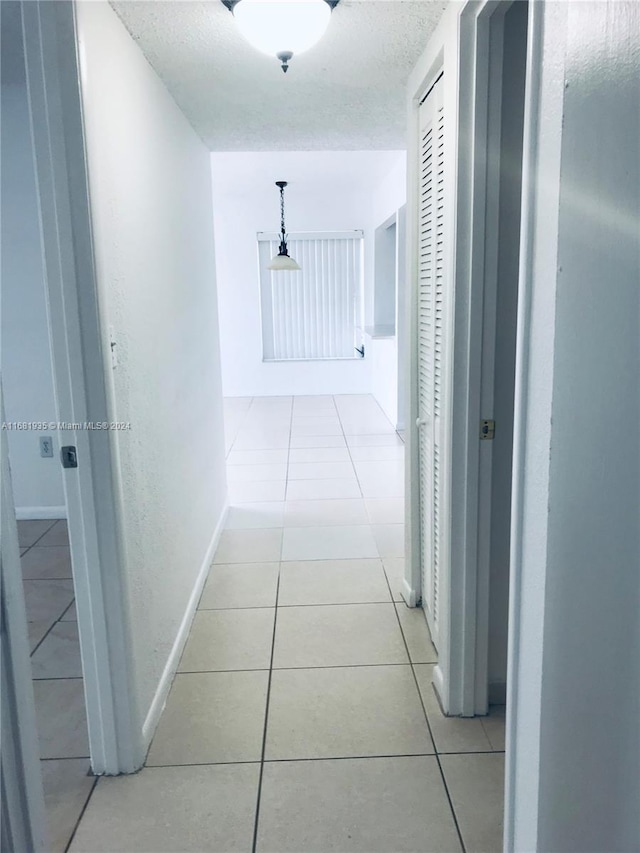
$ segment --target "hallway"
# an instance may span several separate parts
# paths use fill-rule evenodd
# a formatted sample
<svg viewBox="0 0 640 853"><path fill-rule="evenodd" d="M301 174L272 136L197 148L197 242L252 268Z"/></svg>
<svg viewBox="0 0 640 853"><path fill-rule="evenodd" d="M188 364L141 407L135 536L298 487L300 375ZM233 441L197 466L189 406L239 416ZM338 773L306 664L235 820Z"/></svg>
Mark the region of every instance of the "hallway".
<svg viewBox="0 0 640 853"><path fill-rule="evenodd" d="M226 401L227 449L230 512L180 665L144 769L136 776L99 779L72 843L71 851L337 851L429 851L495 851L500 850L504 732L502 715L467 720L443 718L431 687L431 671L436 658L421 610L408 610L400 596L404 549L403 444L371 396L235 398Z"/></svg>

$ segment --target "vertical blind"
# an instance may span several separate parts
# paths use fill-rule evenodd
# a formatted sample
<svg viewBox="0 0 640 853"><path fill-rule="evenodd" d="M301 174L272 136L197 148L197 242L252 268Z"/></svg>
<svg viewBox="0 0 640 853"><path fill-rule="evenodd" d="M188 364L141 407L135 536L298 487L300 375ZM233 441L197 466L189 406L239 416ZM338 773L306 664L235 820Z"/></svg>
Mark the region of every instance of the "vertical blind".
<svg viewBox="0 0 640 853"><path fill-rule="evenodd" d="M300 271L269 271L267 267L272 257L278 253L279 237L274 234L258 234L263 342L263 359L268 360L342 359L358 357L354 349L359 343L359 331L362 325L362 249L363 235L361 231L291 235L288 241L289 253L301 267Z"/></svg>

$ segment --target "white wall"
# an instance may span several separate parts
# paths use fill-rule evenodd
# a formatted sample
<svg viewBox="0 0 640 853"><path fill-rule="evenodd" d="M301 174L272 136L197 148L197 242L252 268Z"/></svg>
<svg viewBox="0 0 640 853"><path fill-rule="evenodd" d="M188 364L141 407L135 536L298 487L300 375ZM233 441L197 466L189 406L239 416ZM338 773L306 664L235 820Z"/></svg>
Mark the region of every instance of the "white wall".
<svg viewBox="0 0 640 853"><path fill-rule="evenodd" d="M48 422L57 420L51 362L38 207L26 88L26 83L15 78L1 86L1 238L2 242L1 263L2 294L1 299L1 358L7 421ZM16 512L20 518L63 517L66 513L56 430L47 429L9 432L9 445ZM41 458L38 439L42 435L52 436L54 458ZM3 51L12 46L3 44Z"/></svg>
<svg viewBox="0 0 640 853"><path fill-rule="evenodd" d="M568 4L558 253L546 600L542 711L541 798L539 848L563 851L640 850L640 749L640 611L638 607L640 556L640 267L640 88L638 84L638 53L640 49L640 8L636 3ZM562 791L564 808L552 797Z"/></svg>
<svg viewBox="0 0 640 853"><path fill-rule="evenodd" d="M398 276L398 291L396 295L396 333L391 337L378 337L367 335L365 346L372 360L372 393L393 425L401 425L402 415L398 410L398 369L404 369L404 365L399 358L399 340L405 334L404 323L404 275ZM371 207L372 226L374 231L402 208L406 202L406 152L399 152L391 169L374 189ZM366 306L366 326L375 327L375 314L373 300L374 287L373 282L375 270L374 261L375 244L371 244L367 258L368 262L369 284L367 291L369 296ZM401 217L401 225L396 227L398 242L397 261L400 265L400 273L404 268L402 262L405 251L405 239L404 217Z"/></svg>
<svg viewBox="0 0 640 853"><path fill-rule="evenodd" d="M635 851L640 849L640 682L640 611L638 607L640 551L640 444L637 437L640 414L640 248L639 244L640 194L638 52L640 48L640 6L634 2L533 4L542 20L543 69L536 115L545 116L535 136L539 174L530 234L531 251L520 363L518 469L522 474L514 505L518 507L514 556L515 590L511 618L516 646L510 665L512 720L508 737L508 785L513 849L549 851Z"/></svg>
<svg viewBox="0 0 640 853"><path fill-rule="evenodd" d="M217 327L216 287L209 154L109 5L102 2L77 4L87 150L98 282L104 331L113 326L119 364L114 371L108 365L113 420L131 422L131 430L113 434L119 461L120 519L130 591L138 701L144 717L152 709L143 734L149 739L168 687L180 640L184 639L190 611L210 561L216 532L224 516L226 497L222 400Z"/></svg>
<svg viewBox="0 0 640 853"><path fill-rule="evenodd" d="M220 312L223 387L226 396L313 394L361 394L371 392L371 360L275 363L263 363L256 239L257 231L279 231L279 198L275 180L290 181L285 193L287 228L291 231L335 231L361 229L365 230L365 310L370 312L372 280L370 270L373 237L372 200L376 187L394 166L401 152L318 152L212 153L214 209Z"/></svg>

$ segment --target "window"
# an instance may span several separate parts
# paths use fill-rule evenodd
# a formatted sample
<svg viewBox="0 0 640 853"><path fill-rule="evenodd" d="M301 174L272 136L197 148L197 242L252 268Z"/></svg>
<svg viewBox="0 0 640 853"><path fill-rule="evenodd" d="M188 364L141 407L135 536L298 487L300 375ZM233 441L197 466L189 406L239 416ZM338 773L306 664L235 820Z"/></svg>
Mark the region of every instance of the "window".
<svg viewBox="0 0 640 853"><path fill-rule="evenodd" d="M301 271L269 271L266 266L278 251L279 235L262 233L258 234L263 341L263 357L265 361L339 359L357 358L362 325L362 265L363 231L291 234L288 239L289 254L299 262Z"/></svg>

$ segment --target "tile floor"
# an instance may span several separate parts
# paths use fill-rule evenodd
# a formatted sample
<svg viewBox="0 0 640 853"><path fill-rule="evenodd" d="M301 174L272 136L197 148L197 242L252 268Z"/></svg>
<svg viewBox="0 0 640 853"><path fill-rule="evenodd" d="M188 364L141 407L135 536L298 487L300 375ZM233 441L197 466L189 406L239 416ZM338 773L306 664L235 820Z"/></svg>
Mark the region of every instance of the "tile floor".
<svg viewBox="0 0 640 853"><path fill-rule="evenodd" d="M90 773L86 714L67 528L65 520L27 520L17 522L27 613L41 761L52 853L65 851L96 780Z"/></svg>
<svg viewBox="0 0 640 853"><path fill-rule="evenodd" d="M408 610L399 594L403 565L403 444L372 397L236 398L227 402L227 450L231 509L180 665L143 771L135 776L99 780L69 848L76 853L103 851L239 851L321 853L426 851L440 853L501 851L503 724L499 712L484 720L444 719L429 683L436 657L421 610Z"/></svg>

